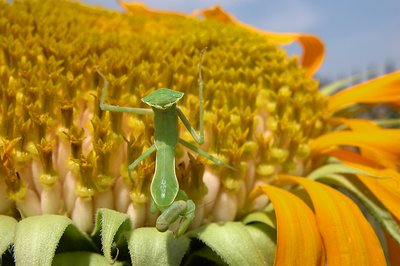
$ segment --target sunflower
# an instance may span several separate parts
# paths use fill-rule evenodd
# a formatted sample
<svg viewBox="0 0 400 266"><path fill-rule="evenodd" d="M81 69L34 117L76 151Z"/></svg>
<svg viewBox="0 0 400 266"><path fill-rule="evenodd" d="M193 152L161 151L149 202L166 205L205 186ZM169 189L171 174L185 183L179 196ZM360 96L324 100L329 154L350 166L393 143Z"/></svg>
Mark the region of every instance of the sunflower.
<svg viewBox="0 0 400 266"><path fill-rule="evenodd" d="M398 169L400 158L398 120L368 120L359 118L359 113L382 103L397 111L400 105L400 71L394 72L342 90L343 81L321 88L312 77L323 61L325 47L316 36L305 34L286 34L261 31L239 21L218 6L196 11L189 15L173 12L151 10L142 4L120 2L127 13L114 12L67 1L14 1L10 3L0 0L0 61L1 117L0 140L1 169L0 176L0 251L2 263L22 265L127 265L215 265L399 265L400 235L400 176ZM186 233L178 237L173 233L184 217L178 218L166 233L158 232L154 226L160 213L150 211L151 194L150 188L155 166L154 155L145 159L128 175L128 166L152 145L154 131L152 117L104 111L99 107L103 80L96 70L104 74L109 83L105 101L109 104L130 107L145 107L140 99L159 88L167 88L186 93L178 105L194 126L200 122L198 92L198 54L208 46L203 62L205 142L200 148L234 168L222 167L183 147L177 146L175 167L180 187L196 205L195 217ZM303 49L302 58L288 57L279 45L299 42ZM189 140L191 135L179 124L181 138Z"/></svg>

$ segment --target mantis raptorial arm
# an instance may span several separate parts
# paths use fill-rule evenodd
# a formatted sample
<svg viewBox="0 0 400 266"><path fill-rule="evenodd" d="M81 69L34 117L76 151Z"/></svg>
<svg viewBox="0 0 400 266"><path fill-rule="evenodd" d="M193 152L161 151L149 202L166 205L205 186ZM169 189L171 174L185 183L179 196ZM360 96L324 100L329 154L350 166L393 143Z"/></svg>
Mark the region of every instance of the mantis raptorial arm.
<svg viewBox="0 0 400 266"><path fill-rule="evenodd" d="M203 85L201 68L203 55L207 48L206 46L201 52L200 55L200 60L198 65L199 77L199 107L200 111L199 124L199 132L198 134L186 117L180 109L181 108L177 108L177 113L183 123L188 130L189 131L196 142L201 145L204 143L204 120L203 115L204 117L203 106Z"/></svg>
<svg viewBox="0 0 400 266"><path fill-rule="evenodd" d="M179 220L179 225L175 232L174 231L175 236L179 236L183 235L189 226L191 222L195 216L195 211L196 207L194 202L188 198L187 194L182 190L180 190L177 195L175 201L166 209L161 213L156 223L156 227L159 231L163 232L169 229L170 225ZM157 210L157 206L155 205L153 200L151 208L153 212Z"/></svg>
<svg viewBox="0 0 400 266"><path fill-rule="evenodd" d="M101 76L104 81L104 85L102 90L102 94L100 100L100 108L103 110L119 112L127 112L142 115L153 114L153 113L152 109L146 108L136 108L126 107L116 106L105 104L105 98L107 90L108 84L108 82L105 76L97 69L96 68L97 73Z"/></svg>
<svg viewBox="0 0 400 266"><path fill-rule="evenodd" d="M156 227L160 232L164 232L164 231L168 230L169 226L173 223L179 219L182 219L175 235L178 236L182 235L187 229L195 216L195 203L191 200L178 200L172 203L170 207L163 212L162 213L157 220Z"/></svg>

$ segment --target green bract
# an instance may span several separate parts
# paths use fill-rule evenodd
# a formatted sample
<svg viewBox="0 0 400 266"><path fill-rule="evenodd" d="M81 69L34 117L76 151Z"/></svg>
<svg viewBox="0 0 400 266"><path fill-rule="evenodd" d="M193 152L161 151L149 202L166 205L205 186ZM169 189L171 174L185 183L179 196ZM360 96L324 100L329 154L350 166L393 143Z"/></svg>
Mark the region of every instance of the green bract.
<svg viewBox="0 0 400 266"><path fill-rule="evenodd" d="M90 238L86 234L75 227L67 217L51 215L36 216L24 219L18 223L10 217L0 215L1 228L6 229L10 236L6 238L7 242L1 244L3 260L10 260L11 244L13 247L16 265L52 265L67 265L71 263L81 263L77 265L103 265L128 263L135 265L183 265L204 262L226 263L230 265L273 265L276 233L273 229L261 223L244 224L239 222L216 223L201 227L182 237L176 239L171 232L161 233L154 228L142 228L131 230L129 217L114 211L100 208L96 216L96 226ZM244 248L237 249L238 242Z"/></svg>

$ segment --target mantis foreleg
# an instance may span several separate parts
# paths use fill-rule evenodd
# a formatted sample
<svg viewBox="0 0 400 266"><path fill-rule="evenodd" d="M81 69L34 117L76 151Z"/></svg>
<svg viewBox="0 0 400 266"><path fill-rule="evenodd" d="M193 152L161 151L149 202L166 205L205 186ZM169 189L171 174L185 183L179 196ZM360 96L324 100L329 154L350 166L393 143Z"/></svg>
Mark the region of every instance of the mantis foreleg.
<svg viewBox="0 0 400 266"><path fill-rule="evenodd" d="M195 216L195 205L193 201L187 199L187 194L180 190L180 196L176 197L180 199L172 203L167 209L163 210L161 214L158 218L156 223L156 227L159 231L163 232L167 230L171 225L180 219L178 227L175 233L176 237L182 235L187 229Z"/></svg>
<svg viewBox="0 0 400 266"><path fill-rule="evenodd" d="M102 90L102 94L100 100L100 108L103 110L119 112L127 112L142 115L152 114L153 113L152 109L146 108L135 108L127 107L115 106L107 104L105 104L105 98L108 86L108 82L106 78L100 71L96 69L97 73L101 76L104 81L104 85Z"/></svg>

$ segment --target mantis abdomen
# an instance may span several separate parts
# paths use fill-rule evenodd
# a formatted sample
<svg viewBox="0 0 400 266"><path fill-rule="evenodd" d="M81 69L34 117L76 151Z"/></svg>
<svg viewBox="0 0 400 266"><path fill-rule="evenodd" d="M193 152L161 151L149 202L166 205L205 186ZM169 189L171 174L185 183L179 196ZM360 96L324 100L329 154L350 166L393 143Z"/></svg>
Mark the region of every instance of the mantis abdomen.
<svg viewBox="0 0 400 266"><path fill-rule="evenodd" d="M179 184L176 176L175 169L175 146L163 145L161 147L157 147L155 171L151 185L151 192L154 200L157 205L161 207L165 206L166 207L172 204L176 197L178 193L179 189Z"/></svg>

